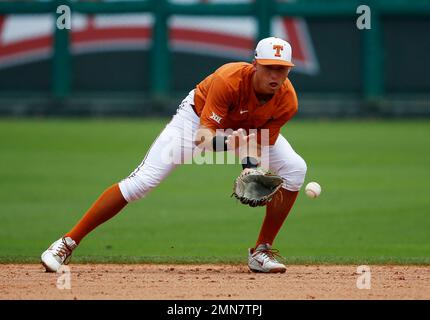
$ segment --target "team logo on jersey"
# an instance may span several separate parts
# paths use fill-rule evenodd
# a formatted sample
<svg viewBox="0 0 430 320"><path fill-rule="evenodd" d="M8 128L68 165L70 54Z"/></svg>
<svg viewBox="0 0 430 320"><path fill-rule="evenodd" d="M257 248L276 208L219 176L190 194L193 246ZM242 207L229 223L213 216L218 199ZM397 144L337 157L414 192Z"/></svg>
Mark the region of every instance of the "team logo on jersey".
<svg viewBox="0 0 430 320"><path fill-rule="evenodd" d="M218 116L216 113L212 112L212 116L209 118L215 121L216 121L219 125L222 119L222 117Z"/></svg>

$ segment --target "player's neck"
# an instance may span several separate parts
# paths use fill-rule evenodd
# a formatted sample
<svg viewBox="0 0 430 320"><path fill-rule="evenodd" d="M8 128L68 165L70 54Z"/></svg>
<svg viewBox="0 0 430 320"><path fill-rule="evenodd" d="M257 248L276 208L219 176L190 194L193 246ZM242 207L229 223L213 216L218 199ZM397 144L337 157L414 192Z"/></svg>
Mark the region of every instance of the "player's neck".
<svg viewBox="0 0 430 320"><path fill-rule="evenodd" d="M274 95L275 94L268 94L261 91L263 91L260 87L258 82L254 74L252 78L252 85L254 92L255 95L260 104L261 105L262 105L268 102Z"/></svg>
<svg viewBox="0 0 430 320"><path fill-rule="evenodd" d="M255 92L256 97L259 102L261 105L267 103L273 96L273 94L263 94Z"/></svg>

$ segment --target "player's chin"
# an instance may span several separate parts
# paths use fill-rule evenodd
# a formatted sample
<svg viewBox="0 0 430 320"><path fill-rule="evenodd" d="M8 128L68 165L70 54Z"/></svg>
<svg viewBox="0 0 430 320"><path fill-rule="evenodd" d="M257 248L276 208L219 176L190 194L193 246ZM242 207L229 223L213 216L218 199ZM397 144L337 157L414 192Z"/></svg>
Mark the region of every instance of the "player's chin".
<svg viewBox="0 0 430 320"><path fill-rule="evenodd" d="M274 85L275 84L270 84L266 86L267 90L267 94L274 94L279 90L279 86L278 84Z"/></svg>

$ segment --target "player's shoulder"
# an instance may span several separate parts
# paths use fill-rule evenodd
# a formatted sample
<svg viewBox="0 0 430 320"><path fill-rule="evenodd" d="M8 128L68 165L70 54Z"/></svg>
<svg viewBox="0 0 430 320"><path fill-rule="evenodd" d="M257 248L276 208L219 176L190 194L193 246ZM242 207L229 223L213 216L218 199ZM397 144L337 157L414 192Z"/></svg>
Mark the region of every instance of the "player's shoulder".
<svg viewBox="0 0 430 320"><path fill-rule="evenodd" d="M297 95L294 87L292 83L288 77L284 82L282 86L282 90L284 95L289 96L297 100Z"/></svg>
<svg viewBox="0 0 430 320"><path fill-rule="evenodd" d="M215 71L212 75L212 79L217 82L218 86L223 86L225 90L228 90L233 93L235 92L239 92L244 83L248 83L249 77L252 75L253 65L245 62L234 62L225 64Z"/></svg>
<svg viewBox="0 0 430 320"><path fill-rule="evenodd" d="M281 89L281 94L279 98L280 103L282 109L290 110L293 109L297 110L298 108L298 100L296 92L294 87L291 81L287 78L284 82Z"/></svg>
<svg viewBox="0 0 430 320"><path fill-rule="evenodd" d="M283 84L283 89L286 91L295 91L294 87L292 83L289 78L286 78Z"/></svg>

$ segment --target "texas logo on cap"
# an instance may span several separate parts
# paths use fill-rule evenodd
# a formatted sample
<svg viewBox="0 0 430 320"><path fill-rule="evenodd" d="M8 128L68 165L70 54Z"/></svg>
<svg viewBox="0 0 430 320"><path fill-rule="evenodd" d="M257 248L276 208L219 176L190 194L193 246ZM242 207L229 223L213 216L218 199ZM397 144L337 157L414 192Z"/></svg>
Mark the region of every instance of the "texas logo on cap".
<svg viewBox="0 0 430 320"><path fill-rule="evenodd" d="M289 66L293 67L294 65L291 61L292 53L292 49L290 44L286 41L276 37L271 37L260 40L258 43L255 50L255 59L259 64L266 65L276 65Z"/></svg>

